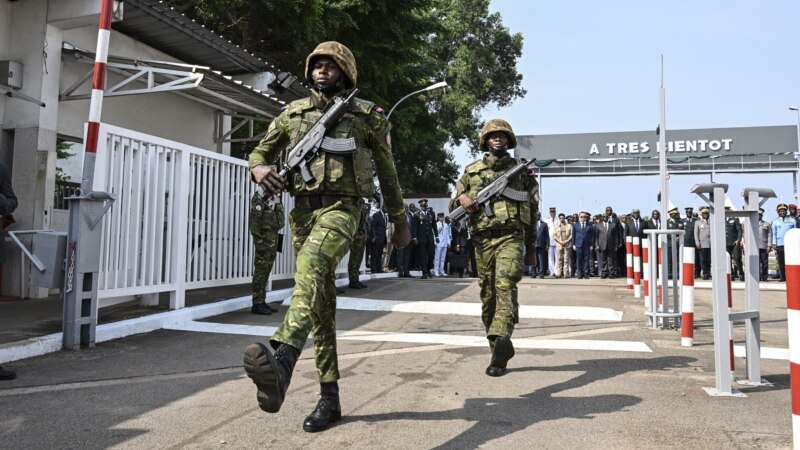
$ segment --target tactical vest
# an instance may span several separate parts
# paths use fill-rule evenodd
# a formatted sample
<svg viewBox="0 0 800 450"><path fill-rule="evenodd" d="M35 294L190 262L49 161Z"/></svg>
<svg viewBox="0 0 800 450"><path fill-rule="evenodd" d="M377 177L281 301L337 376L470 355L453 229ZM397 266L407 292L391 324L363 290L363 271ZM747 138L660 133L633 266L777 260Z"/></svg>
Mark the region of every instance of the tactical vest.
<svg viewBox="0 0 800 450"><path fill-rule="evenodd" d="M485 214L485 208L481 208L480 214L474 214L470 216L470 222L475 230L511 228L521 228L525 225L531 225L531 206L530 201L516 201L502 196L490 202L494 214L491 218ZM514 166L517 161L510 157L508 164L496 171L487 166L483 160L476 161L465 168L466 174L469 178L469 190L465 192L472 198L476 198L481 189L487 186L506 170ZM523 173L511 179L508 186L518 191L531 191L526 182L527 174Z"/></svg>
<svg viewBox="0 0 800 450"><path fill-rule="evenodd" d="M338 154L321 151L307 164L315 180L306 184L297 170L290 175L289 188L290 193L338 194L365 197L371 197L374 191L372 153L366 141L370 132L367 120L375 105L371 102L356 98L348 110L333 128L328 130L326 136L342 139L353 137L356 143L356 148L352 153ZM285 113L288 117L289 145L282 155L284 161L288 152L306 133L323 114L322 110L315 108L312 99L308 97L291 103ZM326 182L340 185L340 192L331 192L324 187Z"/></svg>

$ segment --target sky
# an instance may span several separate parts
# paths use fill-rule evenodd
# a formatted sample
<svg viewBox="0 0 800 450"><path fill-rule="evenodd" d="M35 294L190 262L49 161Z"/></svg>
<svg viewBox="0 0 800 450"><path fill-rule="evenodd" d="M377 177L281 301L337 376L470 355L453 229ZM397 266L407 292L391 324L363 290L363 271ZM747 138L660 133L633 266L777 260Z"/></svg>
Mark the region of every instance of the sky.
<svg viewBox="0 0 800 450"><path fill-rule="evenodd" d="M658 92L661 80L661 54L664 58L664 85L666 92L666 130L716 128L785 125L797 126L797 115L787 107L800 104L800 0L743 1L739 0L601 1L494 0L489 9L500 13L511 32L524 35L523 55L517 64L527 95L502 109L490 108L482 113L485 120L497 117L508 119L517 135L534 135L654 130L659 121ZM647 176L544 178L542 182L542 210L552 205L567 213L583 209L599 213L607 204L624 213L636 207L645 212L657 208L658 175ZM743 186L773 188L780 198L766 203L767 216L773 215L778 201L794 202L792 174L736 175L718 174L713 181L730 184L729 195L737 207L743 203L739 194ZM678 208L703 205L703 201L688 191L694 183L710 181L708 175L679 175L670 178L670 198ZM454 150L462 168L473 159L462 150Z"/></svg>

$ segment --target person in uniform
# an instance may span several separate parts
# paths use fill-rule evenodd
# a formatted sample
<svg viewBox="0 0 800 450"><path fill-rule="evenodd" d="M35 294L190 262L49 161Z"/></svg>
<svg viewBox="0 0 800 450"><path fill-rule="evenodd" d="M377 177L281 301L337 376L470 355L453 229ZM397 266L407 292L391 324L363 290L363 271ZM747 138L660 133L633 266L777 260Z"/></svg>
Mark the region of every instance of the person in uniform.
<svg viewBox="0 0 800 450"><path fill-rule="evenodd" d="M6 216L12 214L18 206L18 200L13 189L11 174L10 170L6 164L0 162L0 220ZM17 377L16 373L12 371L4 369L0 365L0 380L12 380ZM5 261L5 246L0 245L0 267ZM0 239L4 239L5 232L2 226L0 226Z"/></svg>
<svg viewBox="0 0 800 450"><path fill-rule="evenodd" d="M787 231L796 227L796 223L794 219L787 217L787 212L788 206L784 203L782 203L777 206L777 212L779 217L772 222L772 247L777 251L777 259L779 270L780 281L786 281L784 243L784 238Z"/></svg>
<svg viewBox="0 0 800 450"><path fill-rule="evenodd" d="M668 272L671 277L679 278L680 274L682 255L678 254L677 257L677 264L673 264L673 248L669 239L667 249ZM674 207L668 211L667 228L669 230L685 230L685 223L681 220L678 207Z"/></svg>
<svg viewBox="0 0 800 450"><path fill-rule="evenodd" d="M548 262L548 266L551 276L555 276L556 260L556 242L553 236L554 231L559 222L556 207L549 207L549 213L548 218L544 219L548 226L549 233Z"/></svg>
<svg viewBox="0 0 800 450"><path fill-rule="evenodd" d="M269 315L278 311L266 303L266 290L277 252L281 251L283 240L278 231L284 227L285 214L283 205L279 202L272 203L268 197L266 200L258 188L251 198L249 214L249 230L252 236L255 250L254 255L254 266L252 282L252 301L251 314Z"/></svg>
<svg viewBox="0 0 800 450"><path fill-rule="evenodd" d="M683 220L685 233L684 236L684 248L693 248L695 253L694 276L696 280L701 277L699 262L700 260L699 251L696 246L696 242L694 232L694 224L698 219L694 216L693 207L685 207L685 217Z"/></svg>
<svg viewBox="0 0 800 450"><path fill-rule="evenodd" d="M556 226L553 234L556 241L556 247L557 261L555 271L555 278L568 278L571 276L570 251L572 247L573 234L573 225L567 222L565 214L559 213L559 222Z"/></svg>
<svg viewBox="0 0 800 450"><path fill-rule="evenodd" d="M711 236L710 209L704 206L700 211L700 218L694 224L694 231L693 233L700 258L698 264L701 268L702 280L709 280L711 277Z"/></svg>
<svg viewBox="0 0 800 450"><path fill-rule="evenodd" d="M411 228L417 232L413 237L416 242L416 246L419 266L422 273L422 279L433 278L430 268L434 258L435 246L438 241L435 217L428 212L427 199L422 199L418 201L420 206L419 210L414 214L415 226Z"/></svg>
<svg viewBox="0 0 800 450"><path fill-rule="evenodd" d="M744 274L743 270L741 246L743 234L743 228L741 223L737 217L730 217L726 215L725 220L726 249L731 259L731 280L744 279ZM725 206L726 213L731 210L731 206Z"/></svg>
<svg viewBox="0 0 800 450"><path fill-rule="evenodd" d="M367 100L353 99L343 115L326 133L329 138L342 140L352 147L349 153L334 152L323 149L307 162L313 179L305 181L296 167L283 178L274 162L291 150L321 116L335 97L346 94L357 85L356 62L350 50L338 42L329 41L319 44L307 58L305 74L313 89L310 96L293 102L271 123L265 136L249 157L250 176L272 197L287 189L294 196L295 205L289 216L296 259L295 287L289 308L282 323L269 340L270 348L260 343L249 345L244 352L244 369L256 386L258 403L262 410L272 413L280 411L297 360L309 335L313 331L316 368L320 383L320 398L314 410L304 421L303 429L309 433L324 430L342 418L338 381L340 377L336 347L336 324L335 269L350 246L361 222L363 199L373 195L373 170L377 175L389 218L395 225L394 244L399 248L405 247L410 240L400 187L392 155L389 132L391 126L380 108Z"/></svg>
<svg viewBox="0 0 800 450"><path fill-rule="evenodd" d="M359 226L351 244L349 252L348 267L348 274L349 282L348 287L352 289L363 289L368 286L360 281L360 268L365 255L365 250L367 239L368 216L370 211L370 206L368 202L362 202Z"/></svg>
<svg viewBox="0 0 800 450"><path fill-rule="evenodd" d="M760 281L768 281L768 261L769 249L772 239L772 230L771 223L763 219L764 209L759 207L758 223L758 227L756 235L756 239L759 251L759 275Z"/></svg>
<svg viewBox="0 0 800 450"><path fill-rule="evenodd" d="M510 125L504 120L494 119L487 122L480 133L479 148L486 153L483 158L468 165L464 174L456 183L456 191L449 205L451 212L461 205L469 214L468 222L476 250L480 291L482 303L482 318L492 355L486 374L494 377L503 375L506 371L508 361L515 355L511 338L518 316L517 283L521 280L524 265L535 266L536 216L538 209L538 184L535 178L526 173L519 174L510 180L509 187L520 194L516 199L502 196L492 201L491 207L494 213L491 217L485 214L485 207L474 202L478 192L519 162L508 154L508 150L516 147L516 138Z"/></svg>

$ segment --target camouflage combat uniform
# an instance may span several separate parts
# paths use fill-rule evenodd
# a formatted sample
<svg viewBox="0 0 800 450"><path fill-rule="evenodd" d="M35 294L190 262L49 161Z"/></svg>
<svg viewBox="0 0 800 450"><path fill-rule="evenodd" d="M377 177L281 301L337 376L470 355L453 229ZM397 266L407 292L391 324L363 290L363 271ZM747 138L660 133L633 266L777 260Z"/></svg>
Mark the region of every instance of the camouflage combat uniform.
<svg viewBox="0 0 800 450"><path fill-rule="evenodd" d="M349 281L359 281L359 270L365 255L365 250L367 238L367 220L370 210L369 204L365 202L361 208L361 214L359 226L352 243L350 247L350 254L348 262L348 273Z"/></svg>
<svg viewBox="0 0 800 450"><path fill-rule="evenodd" d="M363 198L371 198L373 193L373 167L377 174L390 220L396 224L407 223L389 138L390 124L379 107L368 101L356 98L342 118L327 133L334 138L355 138L356 148L351 154L335 154L322 151L307 164L315 180L306 184L297 169L287 175L289 192L295 197L295 207L289 214L293 247L296 253L295 287L290 306L281 325L269 341L274 349L285 343L296 349L303 349L309 333L313 333L317 369L321 384L340 379L336 350L335 297L335 268L350 247L361 221ZM272 164L292 148L322 114L326 106L324 98L316 91L312 91L311 96L291 103L270 125L266 135L250 155L249 168L264 164ZM356 86L355 59L347 48L337 43L324 43L308 56L306 74L310 73L310 60L323 55L333 58L351 82L348 89Z"/></svg>
<svg viewBox="0 0 800 450"><path fill-rule="evenodd" d="M517 284L522 278L524 255L535 253L536 213L538 209L538 182L525 172L511 180L509 186L516 190L529 192L529 202L519 202L502 197L492 202L493 217L486 216L482 205L477 213L470 215L468 223L476 253L482 309L482 318L491 347L495 338L501 336L510 337L518 320ZM499 158L487 153L482 159L467 166L464 175L456 182L456 194L450 203L450 211L460 206L457 197L464 193L474 199L479 191L507 170L516 165L519 161L508 155ZM484 149L485 137L495 131L506 131L510 138L509 148L514 148L516 141L509 125L504 121L492 120L482 129L480 147Z"/></svg>
<svg viewBox="0 0 800 450"><path fill-rule="evenodd" d="M249 227L253 240L255 249L254 260L254 267L252 283L252 305L265 303L268 281L279 247L279 230L284 227L285 215L284 208L281 203L269 204L257 190L251 199L249 215Z"/></svg>

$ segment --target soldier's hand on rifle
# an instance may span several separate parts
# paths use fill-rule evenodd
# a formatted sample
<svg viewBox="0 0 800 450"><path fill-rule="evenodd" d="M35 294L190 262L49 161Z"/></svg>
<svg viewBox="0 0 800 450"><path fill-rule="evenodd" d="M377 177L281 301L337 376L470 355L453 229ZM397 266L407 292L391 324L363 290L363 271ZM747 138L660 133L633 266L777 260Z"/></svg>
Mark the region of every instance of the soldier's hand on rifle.
<svg viewBox="0 0 800 450"><path fill-rule="evenodd" d="M407 222L403 222L401 223L395 223L394 231L391 237L391 241L394 246L399 249L405 248L411 240L411 234Z"/></svg>
<svg viewBox="0 0 800 450"><path fill-rule="evenodd" d="M259 165L251 169L251 174L254 180L258 185L262 186L266 193L271 197L280 195L285 190L286 180L279 175L279 171L275 165Z"/></svg>
<svg viewBox="0 0 800 450"><path fill-rule="evenodd" d="M524 257L524 264L527 266L534 266L537 264L537 260L535 252L531 252L533 253L526 253Z"/></svg>
<svg viewBox="0 0 800 450"><path fill-rule="evenodd" d="M458 198L460 205L470 214L478 212L478 204L470 197L466 194L461 194Z"/></svg>

